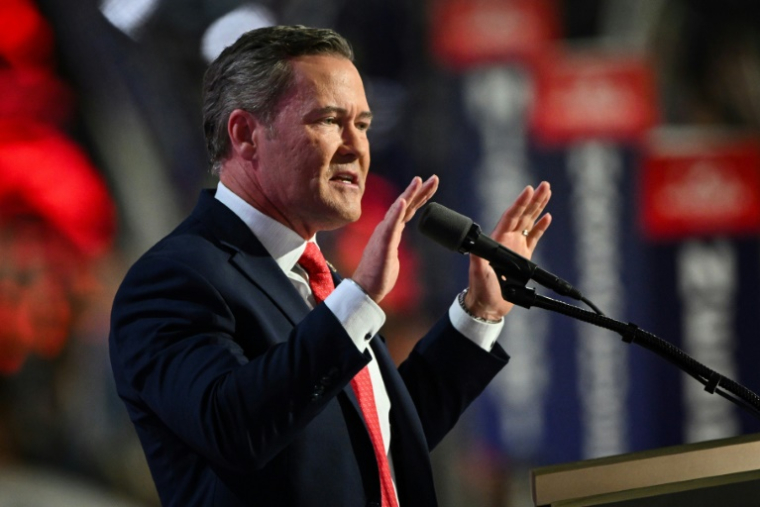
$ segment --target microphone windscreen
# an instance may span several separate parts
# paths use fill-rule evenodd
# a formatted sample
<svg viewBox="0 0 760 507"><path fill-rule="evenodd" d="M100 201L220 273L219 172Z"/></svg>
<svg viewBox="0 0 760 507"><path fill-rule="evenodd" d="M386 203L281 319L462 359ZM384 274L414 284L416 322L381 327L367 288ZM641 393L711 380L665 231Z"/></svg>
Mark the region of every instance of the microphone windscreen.
<svg viewBox="0 0 760 507"><path fill-rule="evenodd" d="M426 206L421 215L418 227L422 233L445 247L455 251L458 251L462 245L474 222L469 218L445 207L437 203L431 202Z"/></svg>

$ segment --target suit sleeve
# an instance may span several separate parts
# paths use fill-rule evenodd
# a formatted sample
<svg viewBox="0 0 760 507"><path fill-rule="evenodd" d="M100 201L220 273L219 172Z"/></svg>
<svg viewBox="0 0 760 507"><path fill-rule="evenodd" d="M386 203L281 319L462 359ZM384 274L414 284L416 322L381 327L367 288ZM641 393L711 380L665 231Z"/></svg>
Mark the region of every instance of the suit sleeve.
<svg viewBox="0 0 760 507"><path fill-rule="evenodd" d="M116 297L112 314L110 346L113 367L119 393L128 405L139 406L142 412L155 414L161 423L195 450L217 465L236 470L258 469L289 444L368 361L369 357L358 350L335 317L323 304L312 311L285 336L277 336L276 330L261 330L261 336L251 337L261 345L261 353L249 358L235 339L238 322L229 301L197 270L177 260L155 256L129 272Z"/></svg>
<svg viewBox="0 0 760 507"><path fill-rule="evenodd" d="M497 342L489 353L456 330L447 315L440 320L426 336L418 343L409 356L399 367L399 372L410 394L420 418L429 449L432 450L453 427L462 413L506 364L510 358Z"/></svg>

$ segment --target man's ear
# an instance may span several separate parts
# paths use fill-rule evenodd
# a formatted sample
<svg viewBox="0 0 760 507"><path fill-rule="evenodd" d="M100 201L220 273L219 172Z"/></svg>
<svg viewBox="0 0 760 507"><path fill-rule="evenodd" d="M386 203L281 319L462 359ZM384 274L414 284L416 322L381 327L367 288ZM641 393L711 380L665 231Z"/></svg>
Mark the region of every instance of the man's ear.
<svg viewBox="0 0 760 507"><path fill-rule="evenodd" d="M236 109L230 114L227 127L233 153L246 160L253 160L256 156L256 135L257 130L263 127L250 112L240 109Z"/></svg>

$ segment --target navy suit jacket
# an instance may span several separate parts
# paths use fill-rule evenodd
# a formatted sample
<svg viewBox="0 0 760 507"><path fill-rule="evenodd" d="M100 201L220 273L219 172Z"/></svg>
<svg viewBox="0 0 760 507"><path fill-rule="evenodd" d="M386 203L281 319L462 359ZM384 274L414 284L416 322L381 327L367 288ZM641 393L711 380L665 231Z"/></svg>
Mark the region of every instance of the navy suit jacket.
<svg viewBox="0 0 760 507"><path fill-rule="evenodd" d="M278 506L351 507L380 504L380 489L373 449L349 381L371 358L359 352L333 313L323 303L311 310L259 241L236 215L213 197L213 191L204 191L194 211L181 225L139 259L129 271L116 296L111 317L110 355L117 388L137 431L162 503L166 506ZM489 354L457 332L444 316L418 344L408 358L397 370L381 338L371 341L391 402L391 447L401 507L420 507L437 505L428 454L509 358L497 344Z"/></svg>

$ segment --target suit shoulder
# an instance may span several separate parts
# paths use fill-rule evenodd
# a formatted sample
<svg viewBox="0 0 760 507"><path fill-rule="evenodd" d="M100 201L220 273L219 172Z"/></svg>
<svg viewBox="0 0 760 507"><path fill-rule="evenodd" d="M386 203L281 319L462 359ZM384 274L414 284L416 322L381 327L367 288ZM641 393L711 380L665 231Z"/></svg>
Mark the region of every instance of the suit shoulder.
<svg viewBox="0 0 760 507"><path fill-rule="evenodd" d="M201 262L210 255L227 255L234 251L234 247L222 240L218 236L207 223L191 215L182 222L172 231L144 253L137 262L143 261L158 257L170 257L178 260L182 260L190 264Z"/></svg>

